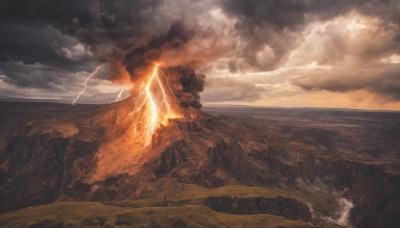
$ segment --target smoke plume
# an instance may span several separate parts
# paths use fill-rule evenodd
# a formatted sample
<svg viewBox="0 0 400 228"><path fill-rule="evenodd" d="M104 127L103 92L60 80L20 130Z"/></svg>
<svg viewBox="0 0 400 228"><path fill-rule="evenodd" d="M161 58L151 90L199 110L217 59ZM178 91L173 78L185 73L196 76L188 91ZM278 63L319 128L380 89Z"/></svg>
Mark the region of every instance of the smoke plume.
<svg viewBox="0 0 400 228"><path fill-rule="evenodd" d="M45 44L30 45L33 49L37 46L43 50L41 55L34 56L28 60L26 49L16 53L11 53L7 57L7 61L21 60L27 64L34 64L36 60L52 64L55 57L59 57L55 64L69 66L77 71L82 69L80 61L91 62L110 63L108 79L115 83L122 84L130 82L134 84L133 91L135 87L135 83L148 76L151 67L157 62L171 83L171 87L183 106L201 107L199 94L203 89L205 76L196 72L208 62L219 57L234 47L235 43L227 39L221 39L228 31L222 27L226 25L220 21L225 19L216 15L211 22L202 22L202 18L213 17L210 12L215 3L211 1L163 1L159 0L143 1L126 1L122 0L112 1L105 0L99 1L34 1L4 1L0 4L1 20L0 27L9 30L10 42L14 30L22 34L25 27L29 28L34 27L44 32L51 32L65 39L70 39L69 43L55 44L47 51ZM55 52L63 54L61 59L57 54L46 56L46 52ZM47 34L39 34L35 42L40 42L40 36ZM59 34L66 34L66 38ZM16 50L20 49L15 48L9 51Z"/></svg>

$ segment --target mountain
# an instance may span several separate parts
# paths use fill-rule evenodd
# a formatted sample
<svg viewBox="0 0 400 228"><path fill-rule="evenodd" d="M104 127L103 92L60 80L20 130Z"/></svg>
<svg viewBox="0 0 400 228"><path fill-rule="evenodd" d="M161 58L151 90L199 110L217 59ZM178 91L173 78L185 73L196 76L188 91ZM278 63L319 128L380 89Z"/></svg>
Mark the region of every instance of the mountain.
<svg viewBox="0 0 400 228"><path fill-rule="evenodd" d="M18 113L29 110L31 118L6 125L9 132L3 143L0 156L0 215L0 226L45 226L90 225L111 226L126 225L187 227L200 226L230 226L265 227L266 223L273 227L327 227L339 225L362 227L400 227L400 180L398 143L395 136L400 132L399 113L391 113L326 110L240 108L205 108L206 112L191 108L183 108L184 118L172 119L153 134L151 146L138 147L134 139L131 124L125 120L132 108L132 101L128 99L117 103L105 105L81 105L75 106L44 104L40 107L31 104L1 103L5 110L2 115L10 120Z"/></svg>

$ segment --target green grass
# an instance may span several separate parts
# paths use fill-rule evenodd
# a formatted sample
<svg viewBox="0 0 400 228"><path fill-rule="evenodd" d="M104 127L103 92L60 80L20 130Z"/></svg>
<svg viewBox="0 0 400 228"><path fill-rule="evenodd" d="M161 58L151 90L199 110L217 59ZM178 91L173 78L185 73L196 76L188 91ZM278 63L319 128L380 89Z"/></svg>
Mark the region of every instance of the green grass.
<svg viewBox="0 0 400 228"><path fill-rule="evenodd" d="M148 199L117 202L113 202L114 205L127 205L140 207L157 206L171 206L194 205L199 204L206 198L212 196L225 196L248 197L259 197L274 198L281 196L298 199L297 200L312 206L313 209L326 216L331 215L340 208L336 200L331 196L321 191L307 189L307 190L302 191L291 189L282 189L270 188L254 187L238 185L228 185L217 188L205 188L201 186L193 184L183 184L177 183L174 187L181 189L177 193L176 191L170 192L167 191L163 192L154 198Z"/></svg>
<svg viewBox="0 0 400 228"><path fill-rule="evenodd" d="M274 198L281 196L290 197L311 205L316 210L323 214L328 214L337 210L337 202L330 196L322 192L310 191L301 191L290 189L282 189L229 185L218 188L206 188L192 184L173 183L170 188L153 198L147 199L111 202L102 203L98 202L63 202L29 208L3 214L0 214L0 227L87 227L91 226L110 227L120 226L135 227L173 227L173 225L185 224L191 227L313 227L311 223L291 220L276 216L264 214L250 215L236 215L216 212L201 204L204 199L211 196L259 197Z"/></svg>
<svg viewBox="0 0 400 228"><path fill-rule="evenodd" d="M110 227L120 226L137 227L173 227L173 225L185 224L190 227L314 227L310 223L288 220L281 217L270 215L234 215L215 212L205 206L197 205L190 205L174 207L153 207L137 208L107 205L102 203L90 202L63 202L29 208L0 215L0 227L53 227L58 226L63 227L91 227L95 226Z"/></svg>

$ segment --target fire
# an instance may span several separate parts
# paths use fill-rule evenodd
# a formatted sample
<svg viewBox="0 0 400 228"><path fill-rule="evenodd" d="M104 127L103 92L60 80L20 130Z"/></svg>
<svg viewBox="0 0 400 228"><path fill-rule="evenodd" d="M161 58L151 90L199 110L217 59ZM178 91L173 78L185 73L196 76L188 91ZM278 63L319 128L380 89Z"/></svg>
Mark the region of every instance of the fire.
<svg viewBox="0 0 400 228"><path fill-rule="evenodd" d="M158 64L156 64L147 79L137 88L136 95L134 98L134 110L128 115L129 119L132 124L131 128L135 139L138 146L146 146L151 143L152 137L158 127L167 124L169 119L180 118L181 116L176 99L172 90L169 86L167 78L162 76L158 73L161 72Z"/></svg>

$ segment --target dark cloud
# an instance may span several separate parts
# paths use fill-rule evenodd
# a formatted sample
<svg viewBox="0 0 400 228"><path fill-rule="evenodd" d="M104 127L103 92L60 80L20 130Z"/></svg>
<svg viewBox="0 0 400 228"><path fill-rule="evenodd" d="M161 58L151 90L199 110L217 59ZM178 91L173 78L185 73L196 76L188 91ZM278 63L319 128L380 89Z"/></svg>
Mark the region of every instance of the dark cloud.
<svg viewBox="0 0 400 228"><path fill-rule="evenodd" d="M65 70L45 65L37 64L29 65L19 61L10 61L5 63L0 62L0 80L7 84L15 86L19 88L26 88L41 89L45 92L63 92L80 90L82 87L82 83L89 73L84 72L72 73L67 70ZM105 71L102 71L97 74L95 79L103 80L106 78ZM92 69L96 66L91 65L88 69Z"/></svg>
<svg viewBox="0 0 400 228"><path fill-rule="evenodd" d="M301 60L297 64L315 63L334 67L321 78L319 73L296 79L293 83L308 90L350 91L362 88L398 100L396 75L399 71L386 64L377 64L381 59L400 52L400 0L337 0L333 1L311 0L206 0L202 1L170 0L58 0L2 0L0 4L0 59L1 81L26 88L42 88L46 90L61 90L78 84L83 73L94 69L97 63L110 63L109 81L121 84L128 80L135 81L146 75L155 62L161 63L181 104L185 106L200 107L200 93L203 89L205 76L198 71L212 73L214 63L220 70L222 61L224 68L232 73L270 71L284 66L292 55ZM368 18L377 18L376 30L372 30L356 43L348 43L349 37L340 26L329 26L314 36L314 40L306 40L311 30L308 26L347 16L353 13L363 15ZM206 84L212 93L205 92L207 100L241 100L252 101L260 98L262 89L250 83L228 79L212 79ZM354 75L354 68L363 73L353 77L361 79L353 82L343 75ZM217 85L233 95L211 96L218 93ZM368 64L376 64L379 70L367 74ZM355 67L340 67L348 60ZM307 47L301 48L301 53L293 53L305 43L309 43Z"/></svg>
<svg viewBox="0 0 400 228"><path fill-rule="evenodd" d="M42 27L52 27L64 34L75 37L85 44L90 46L95 53L98 60L109 60L114 57L113 54L119 54L119 50L146 42L150 32L144 31L146 27L151 27L152 19L151 15L154 6L161 1L126 1L122 0L112 1L101 1L93 0L89 1L67 0L54 1L44 0L28 0L6 1L0 2L0 19L3 23L23 26L35 29Z"/></svg>
<svg viewBox="0 0 400 228"><path fill-rule="evenodd" d="M164 1L146 1L142 0L136 1L109 1L5 1L0 4L0 19L5 23L0 29L7 33L0 40L3 46L0 61L20 61L26 64L38 64L68 69L94 59L100 62L112 62L110 79L120 81L120 76L130 74L132 81L147 74L156 61L165 62L165 67L172 67L174 74L182 72L177 81L182 83L182 89L176 92L182 100L182 104L200 107L198 92L202 90L202 86L198 87L190 86L194 84L201 84L205 76L199 76L194 71L200 61L200 56L185 58L179 55L186 52L195 34L206 34L214 36L209 27L203 31L201 26L194 21L190 25L182 23L183 15L177 17L168 11L173 9L162 10ZM33 77L32 74L14 73L7 69L7 63L2 64L4 75L10 79L4 81L14 83L20 86L50 86L45 84L46 79L52 79L45 75ZM166 53L173 53L175 57L172 64L170 60L165 57ZM196 26L196 31L192 26ZM117 65L122 69L117 69Z"/></svg>
<svg viewBox="0 0 400 228"><path fill-rule="evenodd" d="M43 65L52 66L60 69L77 71L85 69L85 63L92 60L91 57L91 52L88 46L81 43L75 38L63 34L58 30L50 26L43 26L33 25L31 26L5 23L0 23L0 31L2 31L2 35L0 37L0 47L1 51L0 58L0 62L16 61L20 61L26 64L31 64L39 63Z"/></svg>
<svg viewBox="0 0 400 228"><path fill-rule="evenodd" d="M346 0L327 1L315 0L272 0L268 1L260 0L222 0L222 4L223 8L227 14L238 18L235 28L241 40L241 45L239 45L235 58L242 71L251 70L255 71L262 70L272 70L278 68L286 62L290 54L303 40L303 32L307 25L316 21L325 21L340 16L345 15L349 12L356 11L362 14L371 16L375 16L382 19L382 28L385 29L391 22L397 24L397 34L400 33L398 25L400 18L400 5L399 1L382 0L354 0L350 1Z"/></svg>
<svg viewBox="0 0 400 228"><path fill-rule="evenodd" d="M362 68L356 69L352 71L348 70L341 70L339 69L335 72L327 72L325 75L317 77L314 75L310 75L294 79L292 82L296 85L306 90L314 90L312 91L324 90L336 92L346 92L360 90L366 90L385 98L389 101L396 101L400 100L400 64L386 64L383 66L375 65L369 66L365 66Z"/></svg>
<svg viewBox="0 0 400 228"><path fill-rule="evenodd" d="M123 63L125 64L126 68L131 74L134 80L142 75L147 72L149 67L152 68L155 62L160 61L161 53L171 50L176 50L184 48L184 46L189 40L193 38L194 31L190 31L181 23L174 23L170 28L167 33L157 37L153 38L147 45L136 48L129 52L124 56Z"/></svg>
<svg viewBox="0 0 400 228"><path fill-rule="evenodd" d="M52 89L56 89L55 85L61 85L63 82L62 77L56 72L52 70L45 67L42 67L38 65L26 65L21 62L9 62L6 64L0 64L1 70L1 74L7 76L2 80L7 83L16 85L20 87L41 88L50 90Z"/></svg>
<svg viewBox="0 0 400 228"><path fill-rule="evenodd" d="M200 108L201 106L199 93L203 91L205 82L205 75L200 74L196 73L192 67L188 66L179 66L175 67L171 67L167 68L165 72L169 79L168 79L172 88L180 103L180 105L186 107L191 106L196 108Z"/></svg>
<svg viewBox="0 0 400 228"><path fill-rule="evenodd" d="M156 8L164 1L126 1L122 0L114 1L44 1L40 0L10 1L5 0L0 3L0 29L3 34L0 39L0 66L4 82L22 87L42 88L48 90L60 89L56 85L62 85L66 80L59 74L54 72L56 68L63 69L65 76L72 72L77 72L84 69L91 70L94 66L88 67L88 62L95 60L112 62L110 79L117 81L129 72L132 79L144 75L153 61L159 60L163 51L182 49L184 45L192 36L180 21L182 18L175 18L167 12L161 12ZM204 76L198 76L191 65L187 63L183 68L173 68L174 75L181 72L175 81L183 83L176 93L182 100L182 104L200 107L198 92L202 90ZM196 84L200 86L192 86Z"/></svg>
<svg viewBox="0 0 400 228"><path fill-rule="evenodd" d="M114 0L104 0L100 1L96 0L81 1L77 0L61 0L57 1L45 0L5 0L0 3L0 20L6 22L30 24L33 23L39 23L50 24L59 29L64 33L72 34L91 44L98 43L104 43L105 40L112 40L119 43L126 41L124 38L136 39L135 35L140 35L143 31L143 27L147 22L151 24L151 15L154 6L162 2L161 0L142 0L136 1Z"/></svg>
<svg viewBox="0 0 400 228"><path fill-rule="evenodd" d="M312 63L329 67L329 70L310 70L306 75L298 70L301 76L292 81L293 84L307 90L325 90L337 92L345 92L359 90L367 90L390 101L400 101L399 91L399 79L400 71L396 64L384 64L382 60L400 52L400 43L398 38L400 33L400 1L362 0L349 1L345 0L330 1L310 0L273 0L269 1L255 0L222 0L223 9L227 14L238 18L234 28L241 42L226 67L233 73L251 71L267 71L278 69L286 64L290 55L296 59L296 64L302 64L306 65ZM332 23L319 30L308 30L310 25L320 24L331 21L337 21L342 17L353 18L360 17L356 15L361 15L366 22L367 28L359 32L355 39L347 27L352 25L345 21L336 24ZM306 39L312 31L314 31L310 40Z"/></svg>

